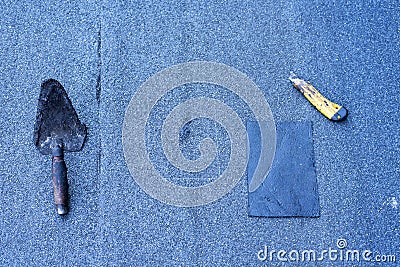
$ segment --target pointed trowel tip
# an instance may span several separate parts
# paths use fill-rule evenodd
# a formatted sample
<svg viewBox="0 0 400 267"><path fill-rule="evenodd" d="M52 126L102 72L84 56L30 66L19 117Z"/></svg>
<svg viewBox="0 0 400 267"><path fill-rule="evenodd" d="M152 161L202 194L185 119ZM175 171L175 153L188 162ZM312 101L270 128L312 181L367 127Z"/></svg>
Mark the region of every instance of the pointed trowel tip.
<svg viewBox="0 0 400 267"><path fill-rule="evenodd" d="M56 207L57 213L60 215L66 215L68 213L68 209L66 205L61 204L57 204Z"/></svg>
<svg viewBox="0 0 400 267"><path fill-rule="evenodd" d="M53 83L58 85L61 86L61 84L58 80L51 78L49 79L47 79L43 81L41 85L42 87L48 84L49 84Z"/></svg>
<svg viewBox="0 0 400 267"><path fill-rule="evenodd" d="M60 83L57 79L51 78L50 78L43 80L42 84L43 83L47 83L51 82Z"/></svg>

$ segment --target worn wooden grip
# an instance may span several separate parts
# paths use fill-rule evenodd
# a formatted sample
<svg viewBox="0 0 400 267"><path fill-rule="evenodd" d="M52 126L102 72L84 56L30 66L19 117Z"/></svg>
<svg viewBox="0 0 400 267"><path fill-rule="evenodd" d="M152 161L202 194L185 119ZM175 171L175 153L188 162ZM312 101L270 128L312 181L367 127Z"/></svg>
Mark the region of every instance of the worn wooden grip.
<svg viewBox="0 0 400 267"><path fill-rule="evenodd" d="M68 213L68 189L67 170L63 154L61 149L61 152L56 150L57 154L53 152L52 169L52 180L54 192L54 198L56 206L57 214L64 215Z"/></svg>

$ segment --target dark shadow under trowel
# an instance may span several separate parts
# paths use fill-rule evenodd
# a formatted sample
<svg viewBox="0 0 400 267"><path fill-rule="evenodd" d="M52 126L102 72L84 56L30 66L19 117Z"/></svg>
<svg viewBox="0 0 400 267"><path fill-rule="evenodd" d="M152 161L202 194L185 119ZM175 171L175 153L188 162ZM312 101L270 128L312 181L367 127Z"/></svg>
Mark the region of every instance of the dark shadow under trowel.
<svg viewBox="0 0 400 267"><path fill-rule="evenodd" d="M317 181L314 166L312 135L312 126L311 122L278 122L276 125L277 130L276 135L277 140L275 156L271 169L263 183L253 192L248 192L248 216L275 217L319 217L320 214L317 187ZM259 129L256 122L250 122L246 124L249 137L250 149L250 155L248 169L248 182L250 183L257 157L260 147L257 142L259 133Z"/></svg>

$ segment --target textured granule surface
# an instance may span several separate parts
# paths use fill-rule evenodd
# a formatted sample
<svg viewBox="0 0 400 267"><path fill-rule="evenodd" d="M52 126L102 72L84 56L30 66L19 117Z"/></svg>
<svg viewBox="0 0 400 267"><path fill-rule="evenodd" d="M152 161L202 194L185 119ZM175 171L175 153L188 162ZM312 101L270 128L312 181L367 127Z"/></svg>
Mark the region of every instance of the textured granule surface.
<svg viewBox="0 0 400 267"><path fill-rule="evenodd" d="M117 2L108 1L42 2L21 1L0 5L0 110L1 114L0 159L1 192L0 201L0 266L283 266L276 254L264 259L264 249L291 251L315 250L319 255L330 248L338 249L339 239L346 240L346 249L372 252L371 257L396 255L400 257L398 243L400 239L399 190L399 120L397 78L400 68L399 18L400 8L397 1L349 1L332 2L326 1L266 1L255 3L236 1L220 3L201 2ZM320 218L260 218L248 216L247 181L244 175L233 190L215 202L204 206L185 208L164 204L146 194L133 179L125 163L122 140L122 130L125 112L131 98L140 85L157 72L176 64L196 60L218 62L231 66L247 75L262 91L277 121L311 121L313 125L313 147L320 205ZM66 154L70 188L71 211L65 218L59 217L54 210L50 172L51 158L37 153L32 140L40 83L47 78L57 79L63 84L80 118L88 126L88 137L82 152ZM153 162L170 181L184 186L199 185L213 181L210 177L223 171L229 161L229 137L223 127L207 119L199 119L184 128L190 138L182 144L182 153L191 160L200 157L197 145L202 138L217 139L218 156L209 173L205 172L186 180L179 179L179 172L168 165L157 140L149 138L146 143ZM240 113L243 105L239 97L213 85L193 84L177 88L154 106L146 128L147 136L160 129L155 127L173 106L193 97L212 97L227 103ZM312 82L326 97L349 108L349 117L344 123L336 124L325 119L292 87L287 79L291 70ZM353 262L325 257L323 266L353 265L376 266L371 262ZM292 266L319 266L320 262L299 259ZM397 266L392 262L386 262L384 266ZM244 118L252 117L244 111ZM179 139L184 141L184 131Z"/></svg>

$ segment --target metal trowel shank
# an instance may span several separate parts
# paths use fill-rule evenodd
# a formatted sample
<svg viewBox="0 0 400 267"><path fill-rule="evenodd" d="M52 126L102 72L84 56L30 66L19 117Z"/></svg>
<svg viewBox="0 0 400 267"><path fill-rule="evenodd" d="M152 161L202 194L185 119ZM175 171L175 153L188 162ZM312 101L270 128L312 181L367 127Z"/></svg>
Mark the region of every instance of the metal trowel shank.
<svg viewBox="0 0 400 267"><path fill-rule="evenodd" d="M36 120L34 130L34 143L38 150L43 154L52 154L52 177L55 203L58 214L63 215L68 214L68 189L67 170L63 154L64 151L78 151L82 149L86 136L86 126L80 122L71 102L66 93L62 85L54 79L50 79L43 82L41 86L41 90L38 102L38 107Z"/></svg>

